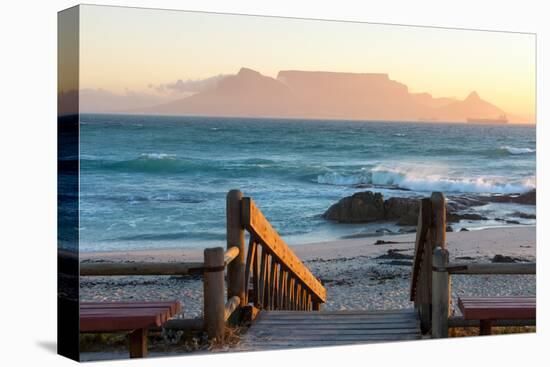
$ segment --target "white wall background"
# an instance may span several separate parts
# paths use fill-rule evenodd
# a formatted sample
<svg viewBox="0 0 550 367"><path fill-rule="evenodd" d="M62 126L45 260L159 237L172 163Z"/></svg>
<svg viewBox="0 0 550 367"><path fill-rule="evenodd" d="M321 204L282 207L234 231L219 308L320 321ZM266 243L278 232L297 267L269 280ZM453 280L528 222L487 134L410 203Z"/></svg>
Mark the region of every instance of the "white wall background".
<svg viewBox="0 0 550 367"><path fill-rule="evenodd" d="M17 365L64 366L73 363L55 354L56 322L56 12L77 4L73 1L58 0L42 1L12 1L3 1L0 11L0 107L0 186L0 269L2 273L0 279L0 363L6 366ZM549 196L546 166L549 149L545 144L549 140L547 93L542 89L549 83L543 60L548 64L548 48L544 41L550 37L545 1L520 1L474 0L444 1L439 0L327 1L274 0L261 2L250 0L171 0L96 1L102 4L314 18L482 29L533 32L538 33L538 124L537 128L538 190L538 335L529 335L475 338L287 351L205 356L191 356L150 360L115 362L120 366L141 365L172 366L200 364L204 366L235 365L330 365L414 365L418 364L456 366L516 366L539 365L546 354L550 311L548 297L548 235L544 230L548 225ZM99 366L112 363L93 364Z"/></svg>

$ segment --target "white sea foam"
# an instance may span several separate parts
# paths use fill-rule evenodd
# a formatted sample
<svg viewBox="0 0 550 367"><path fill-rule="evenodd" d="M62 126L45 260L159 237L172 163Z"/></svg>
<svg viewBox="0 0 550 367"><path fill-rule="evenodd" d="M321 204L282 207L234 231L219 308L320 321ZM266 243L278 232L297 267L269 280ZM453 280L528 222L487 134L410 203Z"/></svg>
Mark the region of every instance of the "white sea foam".
<svg viewBox="0 0 550 367"><path fill-rule="evenodd" d="M372 183L375 185L395 185L399 187L416 191L432 191L455 192L480 193L512 193L525 192L535 188L534 178L530 178L526 179L522 182L517 182L511 183L499 178L471 177L466 177L454 178L420 169L416 167L403 167L391 168L379 166L371 170L372 176Z"/></svg>
<svg viewBox="0 0 550 367"><path fill-rule="evenodd" d="M380 165L370 170L363 169L356 174L332 172L317 176L317 183L335 185L346 185L369 184L377 186L394 186L415 191L433 191L475 193L520 193L536 188L535 177L530 177L520 182L508 182L504 179L500 178L470 177L453 177L440 168L430 168L414 165L390 167Z"/></svg>
<svg viewBox="0 0 550 367"><path fill-rule="evenodd" d="M499 148L508 152L508 153L513 155L528 154L535 153L536 151L535 149L527 148L521 148L506 146L502 146Z"/></svg>
<svg viewBox="0 0 550 367"><path fill-rule="evenodd" d="M317 177L317 183L321 184L336 185L346 185L371 184L371 174L367 170L363 170L356 174L346 174L334 172L330 172Z"/></svg>
<svg viewBox="0 0 550 367"><path fill-rule="evenodd" d="M145 159L161 160L170 159L175 159L176 157L177 156L173 154L159 153L144 153L140 155L140 158Z"/></svg>

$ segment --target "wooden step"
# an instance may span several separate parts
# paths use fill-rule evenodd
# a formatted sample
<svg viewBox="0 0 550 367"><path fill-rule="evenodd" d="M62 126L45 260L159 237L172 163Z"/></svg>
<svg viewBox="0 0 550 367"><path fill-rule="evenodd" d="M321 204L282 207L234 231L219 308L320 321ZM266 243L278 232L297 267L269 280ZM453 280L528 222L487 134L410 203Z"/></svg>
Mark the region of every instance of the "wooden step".
<svg viewBox="0 0 550 367"><path fill-rule="evenodd" d="M324 312L284 311L262 311L246 333L241 337L240 350L255 350L300 348L322 346L358 344L421 339L419 316L415 310L355 311L328 311Z"/></svg>

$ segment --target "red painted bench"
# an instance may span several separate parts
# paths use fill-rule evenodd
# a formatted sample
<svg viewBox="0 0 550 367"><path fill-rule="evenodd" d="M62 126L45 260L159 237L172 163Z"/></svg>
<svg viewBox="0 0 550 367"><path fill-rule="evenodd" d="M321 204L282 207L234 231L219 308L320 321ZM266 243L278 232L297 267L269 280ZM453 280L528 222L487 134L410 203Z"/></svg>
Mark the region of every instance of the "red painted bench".
<svg viewBox="0 0 550 367"><path fill-rule="evenodd" d="M459 297L458 302L459 307L465 320L480 320L480 335L491 335L492 320L536 319L536 297L517 296L515 297Z"/></svg>
<svg viewBox="0 0 550 367"><path fill-rule="evenodd" d="M149 328L156 327L160 327L169 319L181 311L181 306L179 301L168 301L166 302L114 302L110 303L100 302L84 302L80 303L80 333L92 333L129 332L129 352L131 358L139 358L147 356L147 333Z"/></svg>

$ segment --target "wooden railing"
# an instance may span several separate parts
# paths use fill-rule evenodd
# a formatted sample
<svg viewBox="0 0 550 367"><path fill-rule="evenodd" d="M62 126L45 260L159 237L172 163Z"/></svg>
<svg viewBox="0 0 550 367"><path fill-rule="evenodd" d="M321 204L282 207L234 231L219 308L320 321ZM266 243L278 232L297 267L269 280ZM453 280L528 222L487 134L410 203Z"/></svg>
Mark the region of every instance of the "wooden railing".
<svg viewBox="0 0 550 367"><path fill-rule="evenodd" d="M319 310L322 303L326 302L326 290L320 282L301 261L273 228L251 198L245 197L237 190L233 190L228 195L227 211L228 215L228 240L235 241L230 245L237 246L244 251L244 231L249 233L248 253L244 265L244 276L241 284L239 276L228 276L228 280L240 282L233 287L236 294L243 295L245 305L251 302L257 309L274 310ZM234 271L240 275L241 269Z"/></svg>
<svg viewBox="0 0 550 367"><path fill-rule="evenodd" d="M92 263L84 262L80 264L80 276L141 276L202 274L204 295L203 318L191 319L174 319L167 322L164 327L172 329L197 329L206 331L209 337L223 343L225 325L233 315L237 315L235 319L239 320L247 307L253 316L259 309L274 310L320 310L320 305L326 301L326 290L320 282L299 259L278 234L256 206L251 198L245 198L239 190L231 190L227 196L227 247L225 251L221 247L204 249L204 262L143 262L121 263ZM245 231L249 233L248 255L245 259ZM224 269L227 269L227 296L225 289Z"/></svg>
<svg viewBox="0 0 550 367"><path fill-rule="evenodd" d="M463 263L449 263L449 255L446 244L446 219L445 198L442 193L434 192L430 198L421 199L418 220L410 288L410 300L414 301L415 309L419 312L422 332L426 333L430 332L433 338L447 337L449 327L456 327L479 326L479 324L459 317L450 317L451 291L450 274L535 274L537 265L533 263L513 264L485 264ZM494 325L498 326L521 325L531 324L531 320L497 320Z"/></svg>
<svg viewBox="0 0 550 367"><path fill-rule="evenodd" d="M433 258L432 281L433 288L432 293L432 338L443 338L448 336L448 331L449 327L462 327L479 326L479 321L466 320L462 317L450 317L451 291L451 287L450 274L457 274L481 275L524 274L536 274L536 263L498 263L494 264L458 263L449 263L449 255L447 250L438 246L434 249ZM494 326L514 326L533 325L535 320L496 320L492 322Z"/></svg>
<svg viewBox="0 0 550 367"><path fill-rule="evenodd" d="M244 226L250 234L249 245L245 276L245 290L252 283L253 304L257 307L270 310L319 310L321 303L326 302L326 290L319 280L313 275L272 227L255 204L251 198L243 198L242 209Z"/></svg>
<svg viewBox="0 0 550 367"><path fill-rule="evenodd" d="M446 219L445 198L443 194L439 192L433 192L430 198L421 199L419 214L411 278L410 295L410 300L414 302L415 309L419 312L422 332L427 333L431 329L432 297L432 272L433 250L436 246L446 248Z"/></svg>

